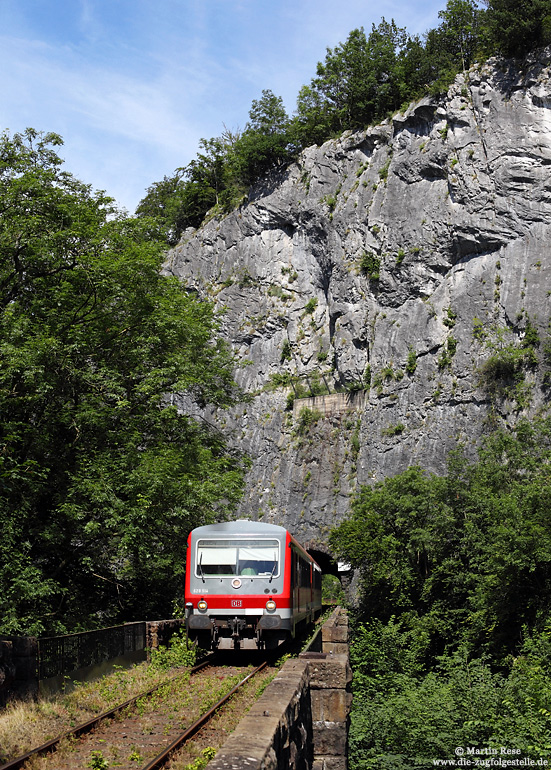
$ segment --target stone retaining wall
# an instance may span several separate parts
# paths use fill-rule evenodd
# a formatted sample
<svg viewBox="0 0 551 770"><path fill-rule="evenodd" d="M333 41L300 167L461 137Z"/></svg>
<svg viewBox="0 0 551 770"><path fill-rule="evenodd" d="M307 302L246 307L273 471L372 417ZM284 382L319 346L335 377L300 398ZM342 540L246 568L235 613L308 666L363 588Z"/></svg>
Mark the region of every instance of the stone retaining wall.
<svg viewBox="0 0 551 770"><path fill-rule="evenodd" d="M352 677L348 657L348 620L345 612L338 607L321 629L322 652L308 652L286 662L278 674L241 722L209 765L209 770L306 770L346 770L348 719L352 697L349 688Z"/></svg>
<svg viewBox="0 0 551 770"><path fill-rule="evenodd" d="M293 418L298 419L303 408L319 411L323 417L342 414L350 410L360 410L364 408L368 400L368 396L365 390L364 391L351 392L322 395L313 397L296 399L293 403Z"/></svg>

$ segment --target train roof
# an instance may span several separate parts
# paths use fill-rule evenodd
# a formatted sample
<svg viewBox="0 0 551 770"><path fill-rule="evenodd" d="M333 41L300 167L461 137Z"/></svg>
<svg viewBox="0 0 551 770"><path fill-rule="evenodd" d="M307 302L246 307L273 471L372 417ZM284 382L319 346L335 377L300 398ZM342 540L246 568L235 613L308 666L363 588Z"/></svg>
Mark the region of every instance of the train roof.
<svg viewBox="0 0 551 770"><path fill-rule="evenodd" d="M199 536L222 535L266 535L281 536L286 534L287 530L282 526L255 521L243 520L231 521L197 527L191 532L195 535Z"/></svg>
<svg viewBox="0 0 551 770"><path fill-rule="evenodd" d="M205 537L242 535L249 536L270 536L284 538L288 532L286 528L281 526L257 521L241 520L233 520L235 521L222 522L214 524L201 526L194 529L190 533L193 537L195 543L198 538ZM303 546L291 535L292 540L299 549L320 569L316 561L311 557Z"/></svg>

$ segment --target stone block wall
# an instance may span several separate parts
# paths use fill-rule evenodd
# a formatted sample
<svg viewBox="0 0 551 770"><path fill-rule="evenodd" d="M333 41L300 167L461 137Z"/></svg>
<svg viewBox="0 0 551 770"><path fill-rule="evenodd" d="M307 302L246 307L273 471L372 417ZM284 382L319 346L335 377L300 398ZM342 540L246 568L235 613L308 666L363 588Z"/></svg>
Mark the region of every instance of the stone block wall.
<svg viewBox="0 0 551 770"><path fill-rule="evenodd" d="M287 660L278 674L240 723L213 760L208 764L209 770L289 770L313 767L313 748L309 693L308 662L298 659Z"/></svg>
<svg viewBox="0 0 551 770"><path fill-rule="evenodd" d="M157 649L161 646L167 646L172 636L185 627L185 621L181 619L173 619L169 620L151 621L146 622L146 646L148 650Z"/></svg>
<svg viewBox="0 0 551 770"><path fill-rule="evenodd" d="M348 654L349 648L349 637L348 616L345 610L338 607L323 625L321 630L322 640L322 651L328 653L337 653Z"/></svg>
<svg viewBox="0 0 551 770"><path fill-rule="evenodd" d="M305 770L346 770L349 715L352 697L349 688L352 677L348 655L348 620L345 612L338 607L321 629L322 651L302 653L297 659L288 660L209 765L209 770Z"/></svg>
<svg viewBox="0 0 551 770"><path fill-rule="evenodd" d="M348 726L352 696L349 690L352 676L347 653L321 652L323 653L304 653L298 659L306 659L308 664L311 715L314 746L314 762L311 770L347 770Z"/></svg>

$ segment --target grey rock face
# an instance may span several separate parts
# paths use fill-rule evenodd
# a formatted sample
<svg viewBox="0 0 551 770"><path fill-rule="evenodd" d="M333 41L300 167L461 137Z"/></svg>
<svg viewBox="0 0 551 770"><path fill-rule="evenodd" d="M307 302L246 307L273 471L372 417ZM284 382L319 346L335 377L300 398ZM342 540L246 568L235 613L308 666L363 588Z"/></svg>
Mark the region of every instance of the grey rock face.
<svg viewBox="0 0 551 770"><path fill-rule="evenodd" d="M254 398L228 415L210 415L253 460L240 514L283 524L304 540L322 542L330 528L348 511L351 493L358 487L419 464L435 472L444 471L447 453L460 439L472 453L491 424L534 414L548 403L540 346L539 365L525 367L522 382L491 383L481 366L504 347L521 348L527 329L537 328L542 341L550 321L551 265L551 101L550 52L546 49L517 69L509 62L493 61L457 78L445 98L425 98L388 122L303 151L298 162L254 190L247 205L186 235L169 256L166 269L215 302L224 313L223 332L244 364L237 379ZM363 389L354 399L345 393L289 406L289 393L316 390Z"/></svg>

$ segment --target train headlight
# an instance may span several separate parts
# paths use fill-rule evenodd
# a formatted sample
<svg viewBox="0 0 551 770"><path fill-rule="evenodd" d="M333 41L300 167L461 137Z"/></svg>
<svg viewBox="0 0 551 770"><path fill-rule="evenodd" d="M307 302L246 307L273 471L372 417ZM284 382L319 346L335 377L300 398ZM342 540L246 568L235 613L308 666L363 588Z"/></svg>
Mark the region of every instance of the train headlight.
<svg viewBox="0 0 551 770"><path fill-rule="evenodd" d="M207 602L203 599L202 599L198 601L197 606L198 610L202 612L204 612L208 609L208 605Z"/></svg>
<svg viewBox="0 0 551 770"><path fill-rule="evenodd" d="M233 579L231 584L234 589L238 589L241 585L242 583L240 579L238 578L234 578L236 579Z"/></svg>
<svg viewBox="0 0 551 770"><path fill-rule="evenodd" d="M276 602L272 599L271 599L267 601L265 606L267 611L269 612L273 612L275 611L277 607Z"/></svg>

